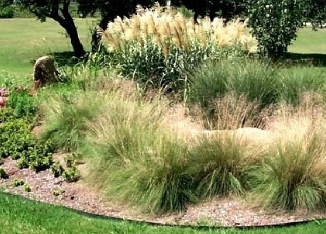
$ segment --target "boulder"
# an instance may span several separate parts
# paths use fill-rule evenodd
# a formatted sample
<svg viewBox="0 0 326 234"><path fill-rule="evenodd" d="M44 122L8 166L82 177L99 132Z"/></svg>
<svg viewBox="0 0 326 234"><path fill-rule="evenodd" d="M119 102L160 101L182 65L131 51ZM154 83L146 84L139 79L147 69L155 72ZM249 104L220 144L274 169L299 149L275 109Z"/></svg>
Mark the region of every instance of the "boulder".
<svg viewBox="0 0 326 234"><path fill-rule="evenodd" d="M35 91L41 87L43 87L54 82L58 81L58 73L54 64L54 60L49 56L42 56L36 60L34 67L34 91Z"/></svg>

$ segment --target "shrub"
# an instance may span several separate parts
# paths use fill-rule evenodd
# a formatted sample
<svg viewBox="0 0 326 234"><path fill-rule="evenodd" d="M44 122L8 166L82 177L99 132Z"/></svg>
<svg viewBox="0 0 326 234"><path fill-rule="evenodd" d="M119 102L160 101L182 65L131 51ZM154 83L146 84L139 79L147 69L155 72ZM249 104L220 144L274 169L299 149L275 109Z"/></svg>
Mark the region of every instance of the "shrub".
<svg viewBox="0 0 326 234"><path fill-rule="evenodd" d="M63 171L62 176L63 177L65 181L70 182L75 182L79 180L80 178L80 174L79 170L75 167L71 167L71 168L66 169L68 170Z"/></svg>
<svg viewBox="0 0 326 234"><path fill-rule="evenodd" d="M62 175L64 171L64 169L60 163L58 162L57 162L50 167L50 168L54 176L54 177L58 177Z"/></svg>
<svg viewBox="0 0 326 234"><path fill-rule="evenodd" d="M258 40L258 48L262 55L268 56L272 58L277 58L283 55L286 51L292 40L296 38L297 28L302 26L302 12L304 12L303 5L300 1L286 0L257 0L249 4L249 25L253 28L252 33Z"/></svg>
<svg viewBox="0 0 326 234"><path fill-rule="evenodd" d="M3 18L13 18L14 16L14 8L13 6L9 6L1 7L0 5L0 19Z"/></svg>
<svg viewBox="0 0 326 234"><path fill-rule="evenodd" d="M0 127L0 141L2 144L0 148L0 157L6 157L11 156L11 158L15 160L19 159L17 162L17 166L20 168L25 168L30 166L33 169L38 172L38 171L43 170L49 168L52 163L52 154L54 149L50 141L47 141L43 143L39 143L31 131L31 125L24 119L15 119L14 121L6 122L2 123Z"/></svg>

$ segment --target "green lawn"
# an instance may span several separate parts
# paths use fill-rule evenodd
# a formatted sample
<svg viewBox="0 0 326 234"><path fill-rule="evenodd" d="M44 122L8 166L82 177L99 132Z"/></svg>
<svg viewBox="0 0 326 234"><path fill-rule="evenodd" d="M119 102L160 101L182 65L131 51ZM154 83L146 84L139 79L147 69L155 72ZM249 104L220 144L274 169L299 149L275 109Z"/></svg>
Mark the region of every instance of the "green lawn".
<svg viewBox="0 0 326 234"><path fill-rule="evenodd" d="M226 229L220 228L210 229L188 228L154 226L146 224L123 221L119 221L107 218L99 217L92 217L88 215L82 214L72 210L61 207L49 205L27 200L16 196L5 194L0 192L0 220L1 234L61 234L105 234L114 233L129 234L139 233L146 234L159 233L166 234L170 233L177 234L207 234L211 233L232 234L288 234L292 233L303 234L310 233L317 234L326 233L326 221L314 222L297 226L282 228L257 228L244 230L236 229Z"/></svg>
<svg viewBox="0 0 326 234"><path fill-rule="evenodd" d="M1 47L0 54L0 77L6 72L19 76L31 76L33 71L33 60L41 56L54 52L72 51L72 50L69 38L65 37L65 31L58 23L50 19L48 19L44 24L34 18L30 18L28 19L0 19L0 43ZM87 51L90 47L90 33L89 28L92 24L92 19L89 18L85 19L76 19L75 21L79 31L80 37Z"/></svg>
<svg viewBox="0 0 326 234"><path fill-rule="evenodd" d="M318 31L314 31L309 27L305 27L307 28L300 29L298 33L298 37L289 48L289 52L297 53L314 54L326 54L326 29L318 29Z"/></svg>

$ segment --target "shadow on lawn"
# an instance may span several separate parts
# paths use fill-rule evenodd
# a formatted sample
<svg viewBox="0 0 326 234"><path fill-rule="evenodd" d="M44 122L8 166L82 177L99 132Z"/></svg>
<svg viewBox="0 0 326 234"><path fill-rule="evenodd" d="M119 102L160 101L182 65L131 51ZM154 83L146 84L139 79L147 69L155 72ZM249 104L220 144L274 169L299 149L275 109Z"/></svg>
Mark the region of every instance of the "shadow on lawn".
<svg viewBox="0 0 326 234"><path fill-rule="evenodd" d="M298 65L324 67L326 66L326 54L320 54L312 53L314 54L294 53L288 53L283 57L283 61L288 64L291 65Z"/></svg>
<svg viewBox="0 0 326 234"><path fill-rule="evenodd" d="M85 58L78 58L74 56L74 52L69 51L66 51L62 52L55 52L48 54L49 56L53 57L58 67L66 66L74 66L79 63L85 60L83 59ZM29 62L34 65L36 61L39 58L36 58L32 60Z"/></svg>

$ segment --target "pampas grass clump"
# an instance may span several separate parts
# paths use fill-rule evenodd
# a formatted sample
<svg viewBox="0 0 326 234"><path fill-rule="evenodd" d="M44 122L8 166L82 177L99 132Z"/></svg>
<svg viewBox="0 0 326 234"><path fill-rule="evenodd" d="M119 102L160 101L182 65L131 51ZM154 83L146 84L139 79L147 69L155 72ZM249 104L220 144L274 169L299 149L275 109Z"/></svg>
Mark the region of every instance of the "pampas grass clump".
<svg viewBox="0 0 326 234"><path fill-rule="evenodd" d="M111 61L119 67L124 75L133 77L157 87L167 87L171 90L184 89L188 86L188 72L201 62L208 59L218 59L224 57L241 57L246 55L250 52L254 52L256 43L245 23L236 20L232 21L225 26L222 19L217 18L212 21L208 18L200 19L199 24L195 24L193 19L186 18L172 7L168 5L164 7L157 4L148 10L138 6L137 13L128 18L123 18L117 17L114 21L109 23L107 31L101 31L103 42L107 42L107 48L111 55Z"/></svg>

